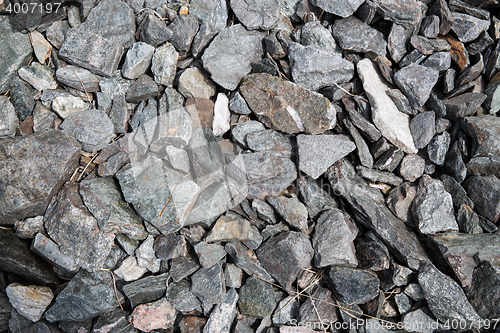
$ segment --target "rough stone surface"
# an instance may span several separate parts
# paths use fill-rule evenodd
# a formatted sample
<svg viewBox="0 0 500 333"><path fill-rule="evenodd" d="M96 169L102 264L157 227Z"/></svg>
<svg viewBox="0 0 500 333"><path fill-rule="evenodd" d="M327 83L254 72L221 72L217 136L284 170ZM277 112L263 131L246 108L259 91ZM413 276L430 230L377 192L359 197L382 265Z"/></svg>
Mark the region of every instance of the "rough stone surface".
<svg viewBox="0 0 500 333"><path fill-rule="evenodd" d="M381 56L386 56L386 48L387 44L382 33L371 27L354 16L351 16L343 19L336 20L332 27L332 33L342 50L363 53L371 51Z"/></svg>
<svg viewBox="0 0 500 333"><path fill-rule="evenodd" d="M329 271L327 277L327 281L330 287L337 296L344 302L349 305L356 304L363 304L375 298L379 293L380 282L376 274L369 271L343 267L332 267Z"/></svg>
<svg viewBox="0 0 500 333"><path fill-rule="evenodd" d="M266 1L256 1L249 3L245 1L237 0L231 0L230 2L231 8L238 19L247 29L252 30L256 29L267 30L271 29L277 24L280 17L280 6L281 2L280 0Z"/></svg>
<svg viewBox="0 0 500 333"><path fill-rule="evenodd" d="M222 303L224 299L225 291L225 280L223 275L223 271L220 264L216 264L210 268L201 268L191 276L191 292L203 303L209 306Z"/></svg>
<svg viewBox="0 0 500 333"><path fill-rule="evenodd" d="M24 80L30 84L34 88L39 91L57 88L57 83L55 79L54 71L49 67L41 64L37 62L33 62L30 66L24 66L19 69L18 73L20 78Z"/></svg>
<svg viewBox="0 0 500 333"><path fill-rule="evenodd" d="M205 325L203 329L203 333L229 333L233 322L237 314L236 307L239 298L237 293L233 287L227 293L222 302L216 305Z"/></svg>
<svg viewBox="0 0 500 333"><path fill-rule="evenodd" d="M203 0L192 0L189 5L189 13L196 18L201 21L208 22L218 32L226 27L228 16L228 7L226 1L222 0L205 1Z"/></svg>
<svg viewBox="0 0 500 333"><path fill-rule="evenodd" d="M464 43L474 41L483 31L487 30L490 24L489 20L482 20L470 15L465 14L461 13L453 12L452 13L453 24L451 28L457 35L459 40Z"/></svg>
<svg viewBox="0 0 500 333"><path fill-rule="evenodd" d="M179 78L179 91L184 97L189 98L199 98L210 99L215 93L215 87L213 83L205 77L199 69L195 68L189 68L181 74Z"/></svg>
<svg viewBox="0 0 500 333"><path fill-rule="evenodd" d="M7 97L3 96L0 99L0 138L13 137L15 136L16 129L19 123L19 120L16 114L14 107Z"/></svg>
<svg viewBox="0 0 500 333"><path fill-rule="evenodd" d="M199 28L199 25L197 21L192 15L179 14L169 26L173 33L173 37L169 40L179 53L185 52L189 51L192 42Z"/></svg>
<svg viewBox="0 0 500 333"><path fill-rule="evenodd" d="M141 278L148 270L145 268L138 265L135 257L130 256L124 260L118 269L114 270L114 274L123 279L124 281L129 282L134 281Z"/></svg>
<svg viewBox="0 0 500 333"><path fill-rule="evenodd" d="M241 83L240 91L252 110L257 116L262 123L269 127L290 134L301 132L305 132L313 134L319 134L331 128L335 125L335 117L336 113L335 109L326 98L310 91L297 85L267 74L250 74Z"/></svg>
<svg viewBox="0 0 500 333"><path fill-rule="evenodd" d="M425 159L417 155L411 154L405 156L401 162L399 170L400 175L406 180L410 182L414 182L423 175L425 168Z"/></svg>
<svg viewBox="0 0 500 333"><path fill-rule="evenodd" d="M451 120L456 120L460 118L467 117L471 115L476 112L483 102L486 100L487 96L481 93L476 93L467 93L454 97L443 100L444 104L446 105L447 115Z"/></svg>
<svg viewBox="0 0 500 333"><path fill-rule="evenodd" d="M49 287L35 286L33 285L29 286L25 286L18 283L13 283L6 287L7 296L9 297L9 301L17 312L34 323L41 319L42 315L54 297L52 291Z"/></svg>
<svg viewBox="0 0 500 333"><path fill-rule="evenodd" d="M478 328L480 318L472 306L468 301L463 291L457 283L449 277L439 271L431 263L423 266L419 272L418 281L422 288L429 307L434 316L443 322L447 320L457 320L465 324L467 328L475 327Z"/></svg>
<svg viewBox="0 0 500 333"><path fill-rule="evenodd" d="M257 31L247 31L243 25L238 24L230 27L226 28L217 35L205 51L202 57L203 65L206 70L210 72L212 80L226 89L235 90L243 77L250 73L252 64L260 60L263 54L261 43L264 34ZM231 66L227 66L228 63L234 64Z"/></svg>
<svg viewBox="0 0 500 333"><path fill-rule="evenodd" d="M415 64L410 65L405 67L398 71L394 75L394 80L396 84L408 98L413 108L418 109L429 99L430 92L438 80L439 72L438 70Z"/></svg>
<svg viewBox="0 0 500 333"><path fill-rule="evenodd" d="M178 54L173 45L169 43L165 43L164 45L156 49L152 57L152 61L151 70L154 76L154 79L157 84L161 84L172 87L177 67L178 58Z"/></svg>
<svg viewBox="0 0 500 333"><path fill-rule="evenodd" d="M124 63L122 69L122 73L125 78L131 79L135 79L144 74L151 64L151 60L155 51L154 47L148 44L142 42L138 42L133 44L132 46L127 52Z"/></svg>
<svg viewBox="0 0 500 333"><path fill-rule="evenodd" d="M226 253L223 246L216 244L209 244L204 242L200 242L193 247L197 255L201 265L206 268L210 268L218 262L225 257Z"/></svg>
<svg viewBox="0 0 500 333"><path fill-rule="evenodd" d="M402 149L408 153L416 153L417 151L414 145L412 136L410 130L410 121L409 116L399 111L393 101L386 93L389 88L382 80L376 71L374 65L369 59L359 61L357 66L358 72L363 82L363 86L371 102L373 123L375 124L385 138L395 145Z"/></svg>
<svg viewBox="0 0 500 333"><path fill-rule="evenodd" d="M490 220L491 222L496 223L500 217L500 180L496 177L492 175L487 176L472 176L467 185L467 193L474 203L474 205L479 213Z"/></svg>
<svg viewBox="0 0 500 333"><path fill-rule="evenodd" d="M256 277L251 277L246 280L244 285L240 288L239 293L238 308L241 314L259 318L263 318L272 313L276 304L276 297L272 285Z"/></svg>
<svg viewBox="0 0 500 333"><path fill-rule="evenodd" d="M483 263L475 269L472 279L471 289L469 295L469 300L472 305L480 317L484 319L492 319L497 318L500 313L498 294L496 291L500 282L500 270L498 266L488 261Z"/></svg>
<svg viewBox="0 0 500 333"><path fill-rule="evenodd" d="M157 329L167 329L173 326L177 314L177 310L172 305L165 297L152 303L141 304L134 309L129 319L129 321L133 327L145 332L150 332Z"/></svg>
<svg viewBox="0 0 500 333"><path fill-rule="evenodd" d="M140 304L148 303L159 299L165 295L167 285L166 284L168 278L168 274L166 272L165 274L155 275L148 276L130 283L123 286L123 292L126 296L130 303L132 308L134 308Z"/></svg>
<svg viewBox="0 0 500 333"><path fill-rule="evenodd" d="M449 132L444 132L443 134L437 135L430 141L426 149L428 154L429 160L437 165L441 166L444 164L447 152L450 144L451 138Z"/></svg>
<svg viewBox="0 0 500 333"><path fill-rule="evenodd" d="M308 267L313 257L314 251L307 236L301 233L293 232L284 232L267 240L257 251L257 257L264 267L278 282L282 286L287 289L290 289L292 284L298 276L302 268Z"/></svg>
<svg viewBox="0 0 500 333"><path fill-rule="evenodd" d="M425 148L429 143L434 136L436 132L435 119L435 111L425 111L427 112L422 112L413 117L410 123L410 130L413 137L414 144L417 149Z"/></svg>
<svg viewBox="0 0 500 333"><path fill-rule="evenodd" d="M329 13L335 14L335 15L343 17L349 17L357 10L359 6L363 4L363 0L343 0L335 1L315 0L311 2L314 5Z"/></svg>

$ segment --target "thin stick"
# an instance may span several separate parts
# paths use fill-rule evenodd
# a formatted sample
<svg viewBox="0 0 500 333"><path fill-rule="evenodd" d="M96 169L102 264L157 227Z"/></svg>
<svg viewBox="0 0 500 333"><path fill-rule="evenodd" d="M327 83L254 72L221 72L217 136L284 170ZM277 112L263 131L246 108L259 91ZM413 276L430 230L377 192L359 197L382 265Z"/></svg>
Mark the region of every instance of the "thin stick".
<svg viewBox="0 0 500 333"><path fill-rule="evenodd" d="M184 176L174 187L169 198L167 202L164 206L161 212L158 217L161 217L164 211L171 200L173 196L173 194L179 184L187 178L191 173L190 171L189 173Z"/></svg>
<svg viewBox="0 0 500 333"><path fill-rule="evenodd" d="M83 176L88 167L98 155L98 153L95 153L93 157L91 159L87 164L83 170L80 176L78 177L77 182L79 182Z"/></svg>

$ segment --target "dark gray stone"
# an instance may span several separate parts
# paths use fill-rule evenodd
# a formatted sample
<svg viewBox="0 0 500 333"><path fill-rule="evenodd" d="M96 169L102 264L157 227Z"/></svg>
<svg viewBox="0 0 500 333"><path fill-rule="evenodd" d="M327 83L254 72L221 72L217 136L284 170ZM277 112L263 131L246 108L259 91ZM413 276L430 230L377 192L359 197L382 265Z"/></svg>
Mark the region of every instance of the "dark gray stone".
<svg viewBox="0 0 500 333"><path fill-rule="evenodd" d="M437 135L431 140L427 146L427 150L428 156L430 161L440 166L444 165L445 159L447 154L451 139L449 132L444 132L443 134Z"/></svg>
<svg viewBox="0 0 500 333"><path fill-rule="evenodd" d="M484 70L484 65L482 57L482 55L477 62L477 63L463 71L457 79L455 83L456 86L459 87L467 84L477 79L479 76Z"/></svg>
<svg viewBox="0 0 500 333"><path fill-rule="evenodd" d="M387 44L387 48L391 57L395 62L399 62L404 57L407 52L407 44L412 34L412 29L408 29L402 26L397 24L393 24L388 37Z"/></svg>
<svg viewBox="0 0 500 333"><path fill-rule="evenodd" d="M362 0L338 0L334 1L318 0L314 0L310 2L315 6L316 6L325 11L342 17L348 17L352 15L364 1Z"/></svg>
<svg viewBox="0 0 500 333"><path fill-rule="evenodd" d="M495 234L486 234L488 233L476 234L444 233L444 234L432 236L429 245L436 249L437 259L451 268L454 272L459 281L463 287L468 287L471 283L474 269L478 266L478 261L491 261L496 265L500 264L499 256L500 250L500 237Z"/></svg>
<svg viewBox="0 0 500 333"><path fill-rule="evenodd" d="M330 31L321 25L320 21L312 21L306 23L297 30L294 34L297 38L297 42L305 46L314 46L317 48L335 55L341 56L341 50L337 45Z"/></svg>
<svg viewBox="0 0 500 333"><path fill-rule="evenodd" d="M284 326L292 320L298 317L299 306L297 300L292 296L288 296L279 302L274 313L272 317L273 324L276 326Z"/></svg>
<svg viewBox="0 0 500 333"><path fill-rule="evenodd" d="M124 296L113 287L113 280L110 272L104 271L99 271L94 273L90 273L83 268L57 296L54 305L45 313L45 317L50 323L61 321L74 321L79 322L96 317L120 305L117 300Z"/></svg>
<svg viewBox="0 0 500 333"><path fill-rule="evenodd" d="M422 288L430 310L436 318L443 322L454 320L460 322L469 329L473 327L477 328L481 327L480 318L472 306L468 301L463 291L457 283L449 277L438 270L431 264L426 264L420 270L418 277L418 281Z"/></svg>
<svg viewBox="0 0 500 333"><path fill-rule="evenodd" d="M153 139L159 118L158 116L157 103L155 99L149 99L147 105L145 101L141 102L130 122L130 125L134 132L128 137L129 145L131 145L131 152L138 151L142 154L146 153Z"/></svg>
<svg viewBox="0 0 500 333"><path fill-rule="evenodd" d="M128 129L129 113L126 100L124 95L118 95L113 99L113 104L109 113L109 117L112 122L114 126L114 133L119 134L126 133Z"/></svg>
<svg viewBox="0 0 500 333"><path fill-rule="evenodd" d="M480 317L484 319L496 319L500 314L499 300L497 291L500 283L500 268L496 265L488 261L486 261L474 270L471 287L469 293L468 292L470 302L477 312Z"/></svg>
<svg viewBox="0 0 500 333"><path fill-rule="evenodd" d="M138 29L140 31L139 38L141 42L144 42L153 46L156 47L172 38L173 34L172 30L166 26L163 20L162 20L155 15L151 14L144 18L140 25Z"/></svg>
<svg viewBox="0 0 500 333"><path fill-rule="evenodd" d="M466 93L455 97L443 100L444 104L446 105L448 117L452 120L457 120L460 118L467 117L471 115L476 112L482 103L486 100L487 96L481 93Z"/></svg>
<svg viewBox="0 0 500 333"><path fill-rule="evenodd" d="M263 152L271 152L281 157L291 158L294 154L295 156L296 144L293 143L292 136L288 135L270 129L249 133L246 138L247 143L248 147L254 151Z"/></svg>
<svg viewBox="0 0 500 333"><path fill-rule="evenodd" d="M341 301L349 305L366 303L378 296L379 292L380 282L376 274L369 271L344 267L333 267L328 271L327 280L329 286Z"/></svg>
<svg viewBox="0 0 500 333"><path fill-rule="evenodd" d="M439 72L438 70L415 64L410 65L405 67L398 71L394 75L394 80L396 84L408 98L413 108L418 109L429 99L430 92L438 80Z"/></svg>
<svg viewBox="0 0 500 333"><path fill-rule="evenodd" d="M173 31L173 35L170 41L175 48L180 52L187 52L191 48L191 44L195 36L198 31L199 27L198 21L193 16L189 15L182 14L177 16L173 22L167 27Z"/></svg>
<svg viewBox="0 0 500 333"><path fill-rule="evenodd" d="M361 165L369 168L373 167L373 157L370 152L369 148L365 141L349 119L344 119L343 122L349 133L353 139L357 149L357 154L359 158Z"/></svg>
<svg viewBox="0 0 500 333"><path fill-rule="evenodd" d="M75 89L86 92L94 92L99 91L99 83L101 78L91 72L87 70L77 66L68 65L63 67L58 68L56 72L56 79L62 84Z"/></svg>
<svg viewBox="0 0 500 333"><path fill-rule="evenodd" d="M413 269L418 269L421 263L430 261L429 260L422 247L414 234L406 228L404 222L399 219L388 209L379 193L372 189L356 174L353 166L343 158L334 164L327 173L328 178L333 190L346 200L353 212L355 219L364 226L372 230L379 235L392 254L407 266ZM356 187L356 191L351 190Z"/></svg>
<svg viewBox="0 0 500 333"><path fill-rule="evenodd" d="M361 132L365 134L368 139L372 142L374 142L380 139L381 135L380 131L369 121L358 112L351 108L347 107L346 109L349 115L349 118L354 126L356 126Z"/></svg>
<svg viewBox="0 0 500 333"><path fill-rule="evenodd" d="M111 42L117 45L123 46L125 48L130 48L134 42L135 26L134 12L132 10L125 2L118 0L105 0L100 2L97 6L91 9L86 19L80 27L82 35L86 32L91 32L99 35Z"/></svg>
<svg viewBox="0 0 500 333"><path fill-rule="evenodd" d="M192 311L197 311L201 312L201 302L190 292L191 284L188 280L182 280L178 282L169 283L166 294L167 300L179 311L183 313L188 313Z"/></svg>
<svg viewBox="0 0 500 333"><path fill-rule="evenodd" d="M136 80L134 82L129 88L126 93L126 101L130 103L138 103L144 100L147 100L151 98L156 98L159 93L158 85L155 82L149 75L143 74Z"/></svg>
<svg viewBox="0 0 500 333"><path fill-rule="evenodd" d="M187 254L187 244L185 238L181 235L172 234L166 235L161 234L156 237L154 244L154 249L156 253L157 258L164 260L168 260L186 256Z"/></svg>
<svg viewBox="0 0 500 333"><path fill-rule="evenodd" d="M217 32L211 24L204 20L200 25L198 31L193 40L191 47L191 52L194 57L196 57L202 53L205 48L206 48L213 38L217 33ZM192 7L191 12L192 14Z"/></svg>
<svg viewBox="0 0 500 333"><path fill-rule="evenodd" d="M307 224L308 212L306 207L295 197L287 197L282 196L278 197L267 197L268 203L272 205L276 211L289 225L305 234L309 234L309 228Z"/></svg>
<svg viewBox="0 0 500 333"><path fill-rule="evenodd" d="M413 200L416 194L416 186L413 186L406 182L390 191L386 201L387 205L392 212L399 218L406 223L410 223L412 221L411 216L410 208Z"/></svg>
<svg viewBox="0 0 500 333"><path fill-rule="evenodd" d="M86 208L78 191L79 187L77 183L67 182L59 192L52 200L47 209L44 218L45 227L49 236L58 244L62 253L69 255L75 258L75 262L80 266L90 271L96 271L102 268L114 242L114 234L104 232L99 229L98 222Z"/></svg>
<svg viewBox="0 0 500 333"><path fill-rule="evenodd" d="M442 36L443 35L447 34L451 28L453 23L453 17L451 16L451 12L445 0L439 0L430 8L430 12L435 15L436 15L440 18L439 27L439 32Z"/></svg>
<svg viewBox="0 0 500 333"><path fill-rule="evenodd" d="M120 233L126 235L129 239L141 240L147 238L147 233L140 219L135 213L121 197L121 193L112 178L95 178L88 180L84 180L80 183L80 187L79 191L86 206L96 219L100 229L105 232L112 233Z"/></svg>
<svg viewBox="0 0 500 333"><path fill-rule="evenodd" d="M491 222L496 223L500 217L500 180L496 177L492 175L487 176L473 176L469 179L466 187L467 189L467 193L474 203L476 210L482 215L490 220Z"/></svg>
<svg viewBox="0 0 500 333"><path fill-rule="evenodd" d="M29 36L27 34L23 34L13 29L7 16L0 16L0 54L2 54L2 59L3 65L0 71L0 94L4 94L9 89L10 81L17 76L18 69L27 64L32 56L33 52Z"/></svg>
<svg viewBox="0 0 500 333"><path fill-rule="evenodd" d="M226 27L228 16L228 7L226 1L222 0L213 0L209 1L201 0L194 0L189 3L189 13L200 21L209 23L215 30L217 33Z"/></svg>
<svg viewBox="0 0 500 333"><path fill-rule="evenodd" d="M436 132L435 121L435 111L427 111L419 113L411 120L410 125L410 130L412 134L415 145L417 149L425 148L433 138Z"/></svg>
<svg viewBox="0 0 500 333"><path fill-rule="evenodd" d="M98 317L95 323L92 328L94 333L100 332L115 333L135 333L138 331L131 326L127 319L129 315L129 313L121 309L114 309L109 311Z"/></svg>
<svg viewBox="0 0 500 333"><path fill-rule="evenodd" d="M446 71L450 68L451 64L451 56L450 52L444 51L443 52L439 52L435 53L427 58L421 65L436 69L441 73L445 72ZM454 90L452 89L447 92Z"/></svg>
<svg viewBox="0 0 500 333"><path fill-rule="evenodd" d="M96 152L106 146L115 137L113 124L104 111L93 109L78 112L74 112L67 116L60 126L60 128L68 133L72 136L82 145L82 149L89 152Z"/></svg>
<svg viewBox="0 0 500 333"><path fill-rule="evenodd" d="M11 80L9 88L10 101L13 105L15 109L17 116L21 122L31 115L34 107L35 107L35 96L37 92L28 84L19 78L15 77Z"/></svg>
<svg viewBox="0 0 500 333"><path fill-rule="evenodd" d="M202 58L204 68L211 74L211 79L226 89L235 90L243 77L250 73L252 64L261 59L263 54L262 41L264 34L257 31L247 31L243 25L238 24L226 28L217 35L205 51ZM236 65L227 67L228 62Z"/></svg>
<svg viewBox="0 0 500 333"><path fill-rule="evenodd" d="M374 271L387 271L390 267L391 260L389 251L385 246L378 238L374 240L369 236L371 232L368 232L365 237L356 241L356 252L360 263L359 267L364 269L368 269Z"/></svg>
<svg viewBox="0 0 500 333"><path fill-rule="evenodd" d="M158 275L153 275L134 281L123 286L123 292L130 302L132 308L135 308L137 305L150 302L155 301L159 299L164 296L167 286L168 273Z"/></svg>
<svg viewBox="0 0 500 333"><path fill-rule="evenodd" d="M405 95L398 89L390 89L386 91L387 94L392 100L398 109L400 111L406 114L411 115L416 115L418 111L419 110L416 110L411 107L409 102Z"/></svg>
<svg viewBox="0 0 500 333"><path fill-rule="evenodd" d="M291 42L289 47L288 54L290 61L290 66L294 82L310 90L317 91L321 88L344 82L350 81L354 75L354 65L341 57L319 49L315 46L304 46L300 44Z"/></svg>
<svg viewBox="0 0 500 333"><path fill-rule="evenodd" d="M398 166L402 160L404 156L404 152L396 147L393 146L385 152L379 158L374 165L375 168L382 171L386 171L393 172Z"/></svg>
<svg viewBox="0 0 500 333"><path fill-rule="evenodd" d="M351 16L343 19L336 20L332 27L332 33L342 50L347 51L363 53L371 51L379 55L384 56L386 55L386 48L387 44L382 33L371 27L354 16Z"/></svg>
<svg viewBox="0 0 500 333"><path fill-rule="evenodd" d="M490 24L490 20L485 20L479 19L473 16L461 13L452 12L453 24L451 28L457 35L459 40L464 43L470 42L476 39L483 31L487 30Z"/></svg>
<svg viewBox="0 0 500 333"><path fill-rule="evenodd" d="M229 109L233 112L237 114L247 115L252 113L250 112L252 112L249 108L246 102L239 92L236 92L230 100L229 105Z"/></svg>
<svg viewBox="0 0 500 333"><path fill-rule="evenodd" d="M233 322L236 316L237 312L236 307L238 299L238 294L233 287L227 293L221 303L216 305L205 325L203 329L203 333L229 333Z"/></svg>
<svg viewBox="0 0 500 333"><path fill-rule="evenodd" d="M198 257L200 264L205 268L210 268L226 256L226 253L222 245L214 244L210 244L203 242L201 242L195 245L194 244L194 249Z"/></svg>
<svg viewBox="0 0 500 333"><path fill-rule="evenodd" d="M473 201L468 197L466 192L464 188L452 177L448 175L443 174L440 178L443 183L445 190L451 194L453 201L454 208L457 210L459 209L461 205L467 205L473 209L474 205Z"/></svg>
<svg viewBox="0 0 500 333"><path fill-rule="evenodd" d="M333 322L338 320L337 307L332 294L331 291L324 287L318 286L312 294L310 298L308 297L306 301L301 305L298 315L299 322L320 322L326 320Z"/></svg>
<svg viewBox="0 0 500 333"><path fill-rule="evenodd" d="M68 29L64 42L59 50L58 55L60 58L72 64L85 68L95 74L107 77L111 77L115 72L121 59L123 52L123 47L114 43L107 39L99 35L89 31L83 32L77 29Z"/></svg>
<svg viewBox="0 0 500 333"><path fill-rule="evenodd" d="M434 179L427 175L424 175L419 182L416 195L413 201L411 210L416 224L419 230L423 234L434 234L440 232L458 231L458 225L455 218L452 199L451 195L446 191L441 181Z"/></svg>
<svg viewBox="0 0 500 333"><path fill-rule="evenodd" d="M358 263L356 257L354 244L353 242L357 235L358 231L354 224L350 220L343 212L337 209L333 209L323 213L318 220L312 240L314 251L314 265L319 268L334 265L342 265L356 267Z"/></svg>
<svg viewBox="0 0 500 333"><path fill-rule="evenodd" d="M314 180L307 176L302 176L297 179L297 186L299 193L299 197L306 206L308 210L310 218L314 218L318 216L317 215L323 211L335 208L338 206L335 200L317 184Z"/></svg>
<svg viewBox="0 0 500 333"><path fill-rule="evenodd" d="M188 255L183 257L175 258L171 261L171 265L169 273L175 283L190 275L197 271L201 267L197 262L191 255Z"/></svg>
<svg viewBox="0 0 500 333"><path fill-rule="evenodd" d="M443 93L447 94L454 90L455 86L456 72L453 68L449 68L444 74L443 79Z"/></svg>
<svg viewBox="0 0 500 333"><path fill-rule="evenodd" d="M275 281L269 274L262 266L262 265L256 257L253 250L247 248L246 246L239 242L228 242L225 246L226 251L232 258L235 264L249 275L256 275L267 281Z"/></svg>
<svg viewBox="0 0 500 333"><path fill-rule="evenodd" d="M472 210L472 208L466 205L463 205L458 209L456 218L460 231L461 232L469 234L479 234L483 232L482 228L481 228L479 223L480 219L478 215Z"/></svg>
<svg viewBox="0 0 500 333"><path fill-rule="evenodd" d="M427 55L431 55L438 52L443 51L448 51L452 48L447 41L442 39L432 39L417 35L415 35L410 38L410 42L412 46L423 54Z"/></svg>
<svg viewBox="0 0 500 333"><path fill-rule="evenodd" d="M239 124L232 128L231 133L234 140L243 146L247 148L247 138L248 134L265 130L265 127L260 122L251 120Z"/></svg>
<svg viewBox="0 0 500 333"><path fill-rule="evenodd" d="M362 166L357 166L357 171L360 176L372 182L377 182L391 185L395 186L399 186L404 180L390 172L381 171L374 169L367 168Z"/></svg>
<svg viewBox="0 0 500 333"><path fill-rule="evenodd" d="M223 303L225 292L225 278L220 264L219 263L209 268L201 268L191 276L191 292L206 306L211 307L211 305Z"/></svg>
<svg viewBox="0 0 500 333"><path fill-rule="evenodd" d="M265 125L271 128L291 134L302 132L307 132L313 134L318 134L333 127L335 123L335 109L326 98L310 91L297 85L267 74L251 74L244 79L240 88L240 91L252 110ZM270 90L273 94L265 93Z"/></svg>
<svg viewBox="0 0 500 333"><path fill-rule="evenodd" d="M238 19L247 29L252 30L258 29L263 30L269 30L275 26L280 18L280 6L282 1L278 0L268 1L257 1L249 2L238 0L231 0L230 5L232 10Z"/></svg>
<svg viewBox="0 0 500 333"><path fill-rule="evenodd" d="M271 284L257 277L252 276L246 280L245 284L240 288L239 293L238 307L241 314L259 318L264 318L272 313L276 305L276 296Z"/></svg>
<svg viewBox="0 0 500 333"><path fill-rule="evenodd" d="M426 16L422 21L420 29L420 33L424 36L428 38L436 38L438 35L440 31L440 20L439 16L435 15L429 15L431 16Z"/></svg>
<svg viewBox="0 0 500 333"><path fill-rule="evenodd" d="M400 165L399 172L400 174L406 181L413 182L422 176L424 172L425 166L425 159L417 155L409 154L404 157Z"/></svg>
<svg viewBox="0 0 500 333"><path fill-rule="evenodd" d="M257 251L257 256L262 264L266 269L278 282L282 286L286 289L290 289L293 282L295 281L302 269L308 267L312 259L314 252L307 235L300 233L289 231L280 234L267 240Z"/></svg>
<svg viewBox="0 0 500 333"><path fill-rule="evenodd" d="M10 139L4 139L0 141L0 161L2 161L0 169L0 220L19 219L32 216L43 215L50 201L66 181L70 178L77 166L80 155L80 146L72 137L63 132L57 131L46 131L23 137L17 137Z"/></svg>

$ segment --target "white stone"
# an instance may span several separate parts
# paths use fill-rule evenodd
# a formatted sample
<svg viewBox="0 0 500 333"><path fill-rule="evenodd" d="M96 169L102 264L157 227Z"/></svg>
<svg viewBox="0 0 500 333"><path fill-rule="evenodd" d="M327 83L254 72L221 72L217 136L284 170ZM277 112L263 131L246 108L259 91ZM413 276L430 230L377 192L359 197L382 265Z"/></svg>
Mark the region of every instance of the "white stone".
<svg viewBox="0 0 500 333"><path fill-rule="evenodd" d="M372 119L374 124L380 131L383 136L392 143L407 153L411 154L415 154L419 151L415 148L409 125L410 121L410 117L399 110L392 100L385 92L390 89L388 85L382 81L372 62L368 59L364 59L358 62L357 67L358 73L363 83L364 89L370 101L372 112Z"/></svg>
<svg viewBox="0 0 500 333"><path fill-rule="evenodd" d="M119 268L114 271L115 274L127 282L135 281L143 276L148 270L145 268L138 265L135 256L130 256L125 259L122 263Z"/></svg>
<svg viewBox="0 0 500 333"><path fill-rule="evenodd" d="M133 44L131 48L127 52L125 60L122 69L122 73L125 78L132 79L136 79L141 75L145 73L151 64L151 60L155 51L154 47L146 43L138 42Z"/></svg>
<svg viewBox="0 0 500 333"><path fill-rule="evenodd" d="M33 322L39 321L47 307L51 302L54 296L51 289L49 287L29 285L31 286L24 286L18 283L13 283L6 287L6 292L10 302L16 311L23 316Z"/></svg>
<svg viewBox="0 0 500 333"><path fill-rule="evenodd" d="M24 66L19 69L18 74L20 78L27 82L37 90L40 91L52 89L57 89L58 85L56 80L54 71L47 66L41 64L37 62L33 62L30 66Z"/></svg>
<svg viewBox="0 0 500 333"><path fill-rule="evenodd" d="M187 153L184 149L180 149L170 145L166 147L167 159L172 166L174 168L181 171L188 173L190 169L190 166L189 157Z"/></svg>
<svg viewBox="0 0 500 333"><path fill-rule="evenodd" d="M52 108L60 117L64 119L72 113L74 112L83 111L87 109L87 105L81 98L73 96L61 96L54 99L52 104Z"/></svg>
<svg viewBox="0 0 500 333"><path fill-rule="evenodd" d="M52 50L52 46L44 37L41 33L36 30L35 30L30 33L30 38L34 51L36 57L40 63L45 63L46 60L51 56Z"/></svg>
<svg viewBox="0 0 500 333"><path fill-rule="evenodd" d="M213 134L217 136L220 136L227 132L230 128L230 117L229 104L229 100L225 94L219 93L215 102L214 109Z"/></svg>

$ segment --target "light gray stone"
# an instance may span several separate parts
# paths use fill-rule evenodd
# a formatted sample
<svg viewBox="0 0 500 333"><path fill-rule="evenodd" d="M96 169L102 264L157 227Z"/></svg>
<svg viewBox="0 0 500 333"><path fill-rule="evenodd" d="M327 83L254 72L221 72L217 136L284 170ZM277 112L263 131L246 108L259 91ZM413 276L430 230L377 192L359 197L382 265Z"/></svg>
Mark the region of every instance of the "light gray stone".
<svg viewBox="0 0 500 333"><path fill-rule="evenodd" d="M258 29L263 30L268 30L272 28L277 24L280 17L280 12L281 0L275 0L269 1L261 0L249 2L241 0L230 0L230 4L231 8L238 19L247 29L252 30Z"/></svg>
<svg viewBox="0 0 500 333"><path fill-rule="evenodd" d="M194 67L191 67L186 70L180 75L179 80L179 91L184 97L189 98L200 98L209 99L216 93L215 86L210 80L206 78L200 70Z"/></svg>
<svg viewBox="0 0 500 333"><path fill-rule="evenodd" d="M363 0L337 0L333 1L323 0L314 0L310 2L315 6L316 6L325 11L332 14L343 17L348 17L352 15L364 2Z"/></svg>
<svg viewBox="0 0 500 333"><path fill-rule="evenodd" d="M48 287L29 285L31 286L25 286L18 283L12 283L7 286L6 291L9 301L17 312L33 322L39 321L47 307L49 306L54 296L51 289Z"/></svg>
<svg viewBox="0 0 500 333"><path fill-rule="evenodd" d="M152 63L151 70L154 76L154 79L157 84L162 84L168 86L172 86L176 72L178 59L178 54L173 45L169 43L165 43L164 45L156 49L152 57Z"/></svg>
<svg viewBox="0 0 500 333"><path fill-rule="evenodd" d="M0 96L0 138L13 137L15 136L16 129L19 123L19 120L16 114L14 107L8 98L4 96Z"/></svg>
<svg viewBox="0 0 500 333"><path fill-rule="evenodd" d="M55 79L55 74L53 70L49 67L45 65L41 64L37 62L33 62L30 66L24 66L19 69L18 73L20 78L24 80L30 84L34 88L39 91L51 89L55 89L58 87L57 83Z"/></svg>
<svg viewBox="0 0 500 333"><path fill-rule="evenodd" d="M138 42L133 44L131 48L127 52L124 63L122 69L122 73L125 78L131 79L135 79L146 72L150 65L152 57L155 52L155 48L148 44L142 42Z"/></svg>

